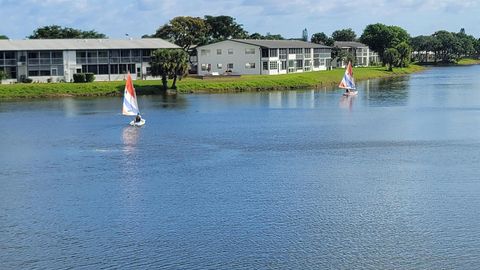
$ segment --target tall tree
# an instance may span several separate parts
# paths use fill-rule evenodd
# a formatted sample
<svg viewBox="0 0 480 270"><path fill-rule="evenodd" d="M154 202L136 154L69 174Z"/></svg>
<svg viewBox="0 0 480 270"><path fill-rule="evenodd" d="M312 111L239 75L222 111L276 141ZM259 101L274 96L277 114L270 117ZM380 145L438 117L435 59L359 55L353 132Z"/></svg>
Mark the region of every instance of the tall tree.
<svg viewBox="0 0 480 270"><path fill-rule="evenodd" d="M5 35L0 35L0 40L3 39L10 39Z"/></svg>
<svg viewBox="0 0 480 270"><path fill-rule="evenodd" d="M456 57L456 50L458 50L460 45L454 34L450 32L443 30L441 30L434 33L433 36L436 40L437 41L435 50L439 55L442 61L445 62L451 62L455 61Z"/></svg>
<svg viewBox="0 0 480 270"><path fill-rule="evenodd" d="M197 17L183 16L178 16L169 21L169 23L164 25L157 30L153 37L169 40L181 47L187 52L193 45L201 45L206 44L208 40L207 35L209 27L202 18Z"/></svg>
<svg viewBox="0 0 480 270"><path fill-rule="evenodd" d="M387 48L383 54L384 56L384 61L387 66L389 71L393 71L393 67L397 65L397 63L399 60L399 55L398 51L394 48Z"/></svg>
<svg viewBox="0 0 480 270"><path fill-rule="evenodd" d="M312 43L321 44L329 46L332 46L327 44L327 43L331 43L329 42L334 40L332 39L330 39L325 33L321 32L320 33L316 33L312 35L311 40ZM333 42L332 43L333 45Z"/></svg>
<svg viewBox="0 0 480 270"><path fill-rule="evenodd" d="M172 89L177 89L176 85L177 79L177 78L181 80L187 73L188 71L189 55L183 50L179 49L175 49L170 51L170 59L172 62L170 73L170 78L173 78Z"/></svg>
<svg viewBox="0 0 480 270"><path fill-rule="evenodd" d="M242 25L237 23L233 17L227 16L213 16L208 15L204 16L205 22L208 27L208 31L207 34L209 43L220 41L233 38L238 39L243 39L247 37L248 33L243 29Z"/></svg>
<svg viewBox="0 0 480 270"><path fill-rule="evenodd" d="M166 92L168 88L168 79L173 79L172 89L177 89L176 85L177 79L180 79L187 74L188 68L188 60L189 56L187 52L182 49L159 49L153 52L151 64L151 75L156 76L160 76L162 81L162 86L163 92Z"/></svg>
<svg viewBox="0 0 480 270"><path fill-rule="evenodd" d="M57 25L47 26L41 27L33 31L33 34L28 37L30 39L70 39L77 38L86 39L107 38L106 34L99 33L93 30L85 31L66 27L62 27Z"/></svg>
<svg viewBox="0 0 480 270"><path fill-rule="evenodd" d="M476 39L475 48L477 57L480 56L480 39L478 39L477 41Z"/></svg>
<svg viewBox="0 0 480 270"><path fill-rule="evenodd" d="M356 35L354 31L350 28L346 29L343 29L334 31L332 34L332 36L333 40L338 41L355 41L356 39Z"/></svg>
<svg viewBox="0 0 480 270"><path fill-rule="evenodd" d="M409 42L410 38L408 33L403 29L397 26L389 26L379 23L375 24L371 24L366 27L363 33L360 38L361 42L362 42L369 46L372 50L376 51L379 55L381 60L385 63L383 55L387 48L393 48L402 42Z"/></svg>
<svg viewBox="0 0 480 270"><path fill-rule="evenodd" d="M172 64L170 60L170 50L168 49L156 49L152 54L152 59L150 64L151 66L151 75L154 76L160 76L162 81L162 89L165 94L168 88L168 80L169 72L171 69Z"/></svg>
<svg viewBox="0 0 480 270"><path fill-rule="evenodd" d="M411 46L404 41L403 41L395 47L398 53L398 65L401 67L406 67L409 65L412 52Z"/></svg>

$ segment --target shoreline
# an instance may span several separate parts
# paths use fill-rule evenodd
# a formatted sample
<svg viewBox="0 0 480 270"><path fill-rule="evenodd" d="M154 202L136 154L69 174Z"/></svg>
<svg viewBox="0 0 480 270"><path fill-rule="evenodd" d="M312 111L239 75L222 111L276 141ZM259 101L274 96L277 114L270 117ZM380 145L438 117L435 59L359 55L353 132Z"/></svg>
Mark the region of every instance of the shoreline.
<svg viewBox="0 0 480 270"><path fill-rule="evenodd" d="M341 79L344 72L343 68L333 69L335 70L296 73L281 75L246 75L238 77L204 80L196 78L187 77L177 82L177 93L184 94L253 92L260 91L289 90L295 90L309 88L317 89L322 87L335 86ZM124 89L124 81L115 81L113 82L73 83L60 83L6 84L0 85L0 100L25 99L50 98L75 97L93 97L122 96ZM375 67L355 68L354 71L356 81L403 76L423 71L428 67L412 65L407 68L395 68L393 72L389 72L385 67ZM156 80L146 81L138 80L133 82L138 95L161 95L161 80Z"/></svg>

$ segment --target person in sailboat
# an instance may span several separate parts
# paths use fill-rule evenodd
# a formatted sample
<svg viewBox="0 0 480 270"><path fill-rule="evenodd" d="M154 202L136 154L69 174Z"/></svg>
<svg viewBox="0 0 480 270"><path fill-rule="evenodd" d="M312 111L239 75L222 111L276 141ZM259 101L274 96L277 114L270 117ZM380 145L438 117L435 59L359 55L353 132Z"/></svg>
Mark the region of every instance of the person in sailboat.
<svg viewBox="0 0 480 270"><path fill-rule="evenodd" d="M141 121L141 117L139 113L137 113L135 120L136 123L139 123Z"/></svg>

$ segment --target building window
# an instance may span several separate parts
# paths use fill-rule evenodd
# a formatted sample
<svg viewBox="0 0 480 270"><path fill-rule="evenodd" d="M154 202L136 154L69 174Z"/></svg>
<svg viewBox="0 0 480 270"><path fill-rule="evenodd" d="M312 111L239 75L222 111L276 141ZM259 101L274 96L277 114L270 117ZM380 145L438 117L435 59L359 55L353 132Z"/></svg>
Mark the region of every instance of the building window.
<svg viewBox="0 0 480 270"><path fill-rule="evenodd" d="M210 50L208 49L202 49L201 52L201 56L208 56L210 54Z"/></svg>
<svg viewBox="0 0 480 270"><path fill-rule="evenodd" d="M264 58L268 58L269 56L269 50L267 49L262 49L262 57Z"/></svg>
<svg viewBox="0 0 480 270"><path fill-rule="evenodd" d="M269 57L278 57L278 53L277 49L270 49L269 52Z"/></svg>
<svg viewBox="0 0 480 270"><path fill-rule="evenodd" d="M245 69L255 69L255 63L246 63L245 65Z"/></svg>
<svg viewBox="0 0 480 270"><path fill-rule="evenodd" d="M279 58L282 59L287 59L287 49L283 48L284 49L279 49Z"/></svg>
<svg viewBox="0 0 480 270"><path fill-rule="evenodd" d="M227 66L228 69L231 70L234 68L234 64L232 63L228 63Z"/></svg>
<svg viewBox="0 0 480 270"><path fill-rule="evenodd" d="M270 70L277 70L278 68L278 62L273 61L271 62L270 63Z"/></svg>
<svg viewBox="0 0 480 270"><path fill-rule="evenodd" d="M255 48L248 48L246 49L245 50L245 54L255 54Z"/></svg>
<svg viewBox="0 0 480 270"><path fill-rule="evenodd" d="M297 70L303 70L303 60L296 60L296 66Z"/></svg>
<svg viewBox="0 0 480 270"><path fill-rule="evenodd" d="M217 55L222 55L222 49L217 49Z"/></svg>
<svg viewBox="0 0 480 270"><path fill-rule="evenodd" d="M234 54L233 49L228 49L228 53L229 55L233 55Z"/></svg>
<svg viewBox="0 0 480 270"><path fill-rule="evenodd" d="M218 65L217 63L217 69L222 69L222 65L223 66L220 62Z"/></svg>
<svg viewBox="0 0 480 270"><path fill-rule="evenodd" d="M98 68L98 74L103 75L109 74L108 65L99 65Z"/></svg>
<svg viewBox="0 0 480 270"><path fill-rule="evenodd" d="M265 61L261 64L263 64L263 70L268 70L268 63L269 62Z"/></svg>
<svg viewBox="0 0 480 270"><path fill-rule="evenodd" d="M287 68L287 61L281 61L281 70L286 70Z"/></svg>
<svg viewBox="0 0 480 270"><path fill-rule="evenodd" d="M203 71L207 71L208 67L208 65L206 64L201 64L201 70Z"/></svg>
<svg viewBox="0 0 480 270"><path fill-rule="evenodd" d="M311 55L311 48L305 48L304 51L305 58L312 58Z"/></svg>
<svg viewBox="0 0 480 270"><path fill-rule="evenodd" d="M117 64L112 64L114 65L110 65L110 74L119 74L119 69Z"/></svg>

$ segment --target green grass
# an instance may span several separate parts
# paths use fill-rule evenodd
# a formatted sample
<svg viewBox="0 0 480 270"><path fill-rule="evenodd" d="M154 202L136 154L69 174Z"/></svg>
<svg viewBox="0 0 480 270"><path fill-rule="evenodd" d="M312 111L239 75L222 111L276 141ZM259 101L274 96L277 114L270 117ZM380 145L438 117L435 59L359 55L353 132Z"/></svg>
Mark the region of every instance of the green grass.
<svg viewBox="0 0 480 270"><path fill-rule="evenodd" d="M177 82L178 92L183 93L208 93L231 92L256 91L279 90L307 88L315 88L338 84L344 73L344 69L336 69L328 71L310 72L281 75L247 75L239 77L223 78L218 78L205 80L189 77ZM5 99L28 98L39 98L73 96L114 96L123 94L124 84L123 80L114 82L97 82L80 84L70 83L44 83L0 85L0 100ZM416 65L412 65L407 68L398 68L391 72L382 67L355 68L354 72L356 80L360 80L405 75L423 70L424 68ZM149 81L137 80L134 84L138 94L151 94L160 93L161 81Z"/></svg>
<svg viewBox="0 0 480 270"><path fill-rule="evenodd" d="M466 58L460 60L456 63L459 65L473 65L480 64L480 59Z"/></svg>

